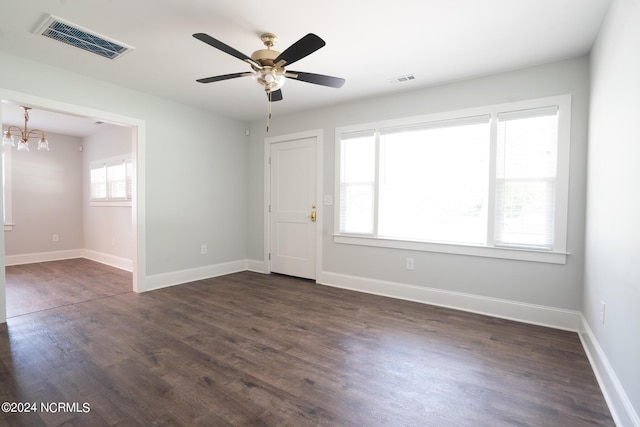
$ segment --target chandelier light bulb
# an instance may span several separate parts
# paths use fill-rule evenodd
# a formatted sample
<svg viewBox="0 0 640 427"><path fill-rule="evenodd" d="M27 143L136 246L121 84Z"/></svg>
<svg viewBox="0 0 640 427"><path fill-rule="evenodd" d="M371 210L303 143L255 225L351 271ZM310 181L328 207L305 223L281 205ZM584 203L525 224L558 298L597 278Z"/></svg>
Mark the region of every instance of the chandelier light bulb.
<svg viewBox="0 0 640 427"><path fill-rule="evenodd" d="M3 146L10 147L15 147L15 141L12 135L8 131L4 133L3 140Z"/></svg>
<svg viewBox="0 0 640 427"><path fill-rule="evenodd" d="M44 136L39 140L37 148L38 150L49 151L49 144L47 139Z"/></svg>

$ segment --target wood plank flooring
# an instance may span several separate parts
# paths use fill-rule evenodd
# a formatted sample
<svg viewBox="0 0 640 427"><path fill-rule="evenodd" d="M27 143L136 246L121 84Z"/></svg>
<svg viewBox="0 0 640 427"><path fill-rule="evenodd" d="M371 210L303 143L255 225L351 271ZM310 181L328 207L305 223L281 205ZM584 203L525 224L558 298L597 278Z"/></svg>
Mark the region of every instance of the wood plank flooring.
<svg viewBox="0 0 640 427"><path fill-rule="evenodd" d="M6 267L7 318L72 304L76 304L98 298L115 295L132 291L132 274L128 272L86 259L79 258L66 260L11 266Z"/></svg>
<svg viewBox="0 0 640 427"><path fill-rule="evenodd" d="M15 317L0 327L0 402L36 402L37 413L0 413L0 425L21 426L42 425L211 426L614 426L594 375L576 334L446 309L326 287L305 280L281 276L243 272L141 294L129 292ZM64 402L63 410L50 412L39 409L42 402Z"/></svg>

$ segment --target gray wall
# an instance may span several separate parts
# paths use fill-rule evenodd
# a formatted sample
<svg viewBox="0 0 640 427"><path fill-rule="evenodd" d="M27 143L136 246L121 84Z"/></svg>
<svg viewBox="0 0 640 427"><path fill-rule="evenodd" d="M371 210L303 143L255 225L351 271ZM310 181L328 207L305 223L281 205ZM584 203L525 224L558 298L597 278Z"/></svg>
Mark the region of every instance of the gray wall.
<svg viewBox="0 0 640 427"><path fill-rule="evenodd" d="M104 124L104 131L84 138L46 132L52 149L47 152L37 151L33 140L31 152L21 152L13 149L11 155L12 162L13 212L13 230L5 232L5 255L32 255L32 259L38 259L38 255L60 251L75 251L87 249L96 253L109 255L131 261L133 254L132 224L131 207L113 207L89 206L89 162L96 160L102 160L119 155L125 158L131 158L132 142L132 128ZM59 236L58 243L52 240L53 233ZM82 145L83 151L78 150Z"/></svg>
<svg viewBox="0 0 640 427"><path fill-rule="evenodd" d="M0 53L0 88L6 92L22 94L54 101L52 105L72 105L132 118L144 123L145 137L143 157L144 169L139 172L144 177L145 187L140 195L144 210L138 226L144 236L142 260L144 264L140 270L145 277L246 259L247 163L245 123L214 115L192 107L31 61L5 53ZM0 321L4 320L4 284L0 284ZM200 255L200 244L208 244L208 254Z"/></svg>
<svg viewBox="0 0 640 427"><path fill-rule="evenodd" d="M30 141L31 151L27 152L12 151L13 221L15 225L12 231L5 232L5 255L14 255L71 250L82 248L82 154L78 149L82 141L77 137L48 133L47 137L50 143L51 151L37 151L34 140ZM59 234L59 242L53 242L52 234Z"/></svg>
<svg viewBox="0 0 640 427"><path fill-rule="evenodd" d="M323 271L446 290L572 310L581 310L584 260L584 221L589 73L589 62L587 56L491 76L351 103L320 110L306 111L294 116L282 117L275 113L269 134L265 133L264 120L251 123L251 146L249 154L249 227L248 258L263 261L263 210L264 138L323 128L324 138L324 162L322 194L334 194L335 127L383 120L569 93L572 95L571 160L569 206L568 249L570 253L566 265L559 265L424 252L412 252L400 250L335 244L332 237L334 226L333 209L325 209L322 220L323 232ZM415 271L406 271L403 260L409 256L415 259Z"/></svg>
<svg viewBox="0 0 640 427"><path fill-rule="evenodd" d="M588 194L586 234L586 268L583 313L595 337L638 415L640 407L640 167L640 2L631 0L615 0L599 36L592 55L592 74L589 143ZM601 300L606 303L604 325L601 316ZM632 425L630 420L624 419L622 425ZM611 384L611 390L616 390L616 384Z"/></svg>
<svg viewBox="0 0 640 427"><path fill-rule="evenodd" d="M132 260L134 253L133 249L132 222L132 206L95 206L89 203L90 187L89 167L92 162L111 159L115 157L126 159L132 159L132 128L120 126L109 126L105 131L83 138L83 249L128 260Z"/></svg>

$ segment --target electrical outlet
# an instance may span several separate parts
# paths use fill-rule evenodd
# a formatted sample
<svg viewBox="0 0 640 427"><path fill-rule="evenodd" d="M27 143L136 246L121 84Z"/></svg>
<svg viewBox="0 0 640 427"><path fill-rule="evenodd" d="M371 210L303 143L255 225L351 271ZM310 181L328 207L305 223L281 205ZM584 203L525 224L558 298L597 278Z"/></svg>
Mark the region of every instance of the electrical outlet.
<svg viewBox="0 0 640 427"><path fill-rule="evenodd" d="M603 326L605 323L605 311L606 305L604 300L602 300L601 303L601 319Z"/></svg>
<svg viewBox="0 0 640 427"><path fill-rule="evenodd" d="M406 258L406 265L405 265L407 270L414 270L414 259L412 258Z"/></svg>
<svg viewBox="0 0 640 427"><path fill-rule="evenodd" d="M203 255L207 254L207 246L206 244L202 244L201 247L201 254Z"/></svg>
<svg viewBox="0 0 640 427"><path fill-rule="evenodd" d="M59 242L59 235L57 234L53 234L52 237L52 241L55 242Z"/></svg>

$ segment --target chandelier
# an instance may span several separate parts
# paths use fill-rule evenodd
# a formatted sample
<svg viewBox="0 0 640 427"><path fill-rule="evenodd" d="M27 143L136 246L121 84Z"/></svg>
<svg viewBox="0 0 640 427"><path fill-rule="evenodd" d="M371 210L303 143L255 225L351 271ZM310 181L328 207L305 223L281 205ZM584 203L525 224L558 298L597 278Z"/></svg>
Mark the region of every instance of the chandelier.
<svg viewBox="0 0 640 427"><path fill-rule="evenodd" d="M39 138L37 149L40 150L49 151L49 144L43 131L36 129L28 130L27 126L29 119L29 115L28 111L31 107L22 106L24 111L23 115L24 119L24 128L22 129L16 126L9 126L3 135L2 145L6 147L16 147L14 136L18 136L20 139L17 144L17 150L20 151L30 151L28 143L29 139L34 138Z"/></svg>

